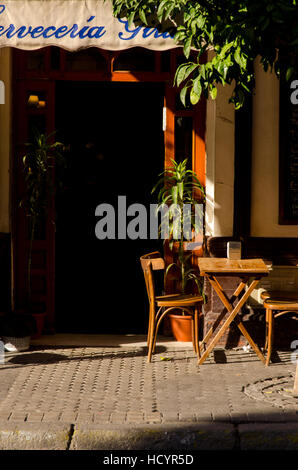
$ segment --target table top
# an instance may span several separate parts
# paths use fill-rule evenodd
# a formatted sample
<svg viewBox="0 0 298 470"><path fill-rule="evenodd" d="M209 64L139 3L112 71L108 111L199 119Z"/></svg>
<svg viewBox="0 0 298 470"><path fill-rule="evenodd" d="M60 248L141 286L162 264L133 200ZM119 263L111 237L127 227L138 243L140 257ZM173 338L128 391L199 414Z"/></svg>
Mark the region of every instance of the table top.
<svg viewBox="0 0 298 470"><path fill-rule="evenodd" d="M239 260L224 258L198 258L198 264L200 271L200 275L204 276L203 275L211 273L218 274L263 274L265 275L269 273L269 269L266 265L262 259L239 259Z"/></svg>

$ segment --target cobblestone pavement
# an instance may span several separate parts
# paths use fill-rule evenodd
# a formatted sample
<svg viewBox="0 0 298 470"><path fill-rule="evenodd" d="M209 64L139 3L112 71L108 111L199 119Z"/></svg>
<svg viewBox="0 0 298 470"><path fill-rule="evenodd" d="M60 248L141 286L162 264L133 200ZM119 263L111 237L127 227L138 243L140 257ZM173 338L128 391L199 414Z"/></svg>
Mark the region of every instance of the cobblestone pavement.
<svg viewBox="0 0 298 470"><path fill-rule="evenodd" d="M151 364L147 363L145 343L128 341L122 337L122 343L105 340L103 344L96 346L86 340L84 346L66 341L62 344L58 334L42 344L35 342L29 351L15 354L7 353L5 363L0 365L0 421L12 423L67 423L75 426L79 423L106 424L156 424L196 422L241 423L298 422L298 402L291 394L294 380L295 366L291 361L291 352L280 352L274 355L276 362L269 367L265 367L253 352L246 352L242 349L236 350L215 350L202 366L198 367L194 352L189 344L176 346L172 341L159 346Z"/></svg>

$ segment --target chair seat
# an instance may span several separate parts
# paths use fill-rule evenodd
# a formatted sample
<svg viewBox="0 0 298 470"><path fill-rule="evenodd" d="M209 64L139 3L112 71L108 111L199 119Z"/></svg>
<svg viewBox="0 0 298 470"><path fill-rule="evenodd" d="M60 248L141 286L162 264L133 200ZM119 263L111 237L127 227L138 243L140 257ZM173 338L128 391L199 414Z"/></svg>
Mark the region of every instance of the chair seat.
<svg viewBox="0 0 298 470"><path fill-rule="evenodd" d="M298 302L298 293L294 291L266 291L266 290L261 293L261 299L264 300L270 299L279 300L294 300Z"/></svg>
<svg viewBox="0 0 298 470"><path fill-rule="evenodd" d="M173 294L171 295L157 296L156 298L157 306L162 307L189 306L193 306L198 303L203 301L203 300L202 296L186 295Z"/></svg>
<svg viewBox="0 0 298 470"><path fill-rule="evenodd" d="M264 307L273 310L279 310L294 311L298 310L298 300L293 300L284 298L282 299L271 297L264 301Z"/></svg>

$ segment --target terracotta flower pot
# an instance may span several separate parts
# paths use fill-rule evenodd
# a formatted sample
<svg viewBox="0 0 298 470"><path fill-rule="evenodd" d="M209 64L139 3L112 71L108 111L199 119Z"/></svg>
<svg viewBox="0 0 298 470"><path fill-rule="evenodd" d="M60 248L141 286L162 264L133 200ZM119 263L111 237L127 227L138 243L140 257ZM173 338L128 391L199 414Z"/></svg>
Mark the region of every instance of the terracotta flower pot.
<svg viewBox="0 0 298 470"><path fill-rule="evenodd" d="M186 342L192 342L192 316L190 315L184 315L168 314L172 330L174 336L177 341Z"/></svg>

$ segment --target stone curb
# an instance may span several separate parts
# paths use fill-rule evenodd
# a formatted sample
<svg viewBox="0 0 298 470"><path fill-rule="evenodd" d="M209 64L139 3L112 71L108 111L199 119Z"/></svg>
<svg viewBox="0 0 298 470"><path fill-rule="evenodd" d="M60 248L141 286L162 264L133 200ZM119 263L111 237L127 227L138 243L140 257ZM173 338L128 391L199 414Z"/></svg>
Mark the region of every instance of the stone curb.
<svg viewBox="0 0 298 470"><path fill-rule="evenodd" d="M298 423L275 423L273 424L242 424L238 425L239 438L241 450L298 450Z"/></svg>
<svg viewBox="0 0 298 470"><path fill-rule="evenodd" d="M7 422L0 422L0 450L66 450L69 445L71 434L71 426L66 424L58 423L33 423L27 422L13 423Z"/></svg>
<svg viewBox="0 0 298 470"><path fill-rule="evenodd" d="M70 450L230 450L235 448L236 435L234 426L229 424L197 423L174 423L176 424L139 426L121 426L121 428L111 427L107 428L96 425L79 425L75 426L71 444Z"/></svg>
<svg viewBox="0 0 298 470"><path fill-rule="evenodd" d="M107 426L95 424L73 426L72 424L50 422L46 423L34 423L24 422L16 423L0 421L0 450L124 450L142 450L153 451L165 450L186 451L207 450L211 451L222 450L298 450L298 423L255 423L234 425L230 424L204 422L200 423L175 423L164 425L135 425Z"/></svg>

